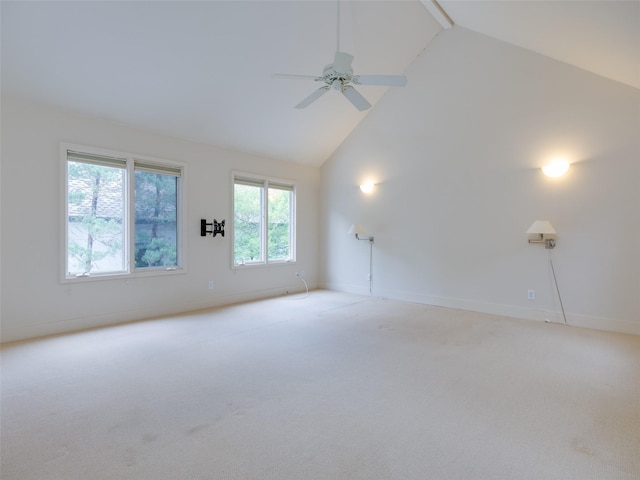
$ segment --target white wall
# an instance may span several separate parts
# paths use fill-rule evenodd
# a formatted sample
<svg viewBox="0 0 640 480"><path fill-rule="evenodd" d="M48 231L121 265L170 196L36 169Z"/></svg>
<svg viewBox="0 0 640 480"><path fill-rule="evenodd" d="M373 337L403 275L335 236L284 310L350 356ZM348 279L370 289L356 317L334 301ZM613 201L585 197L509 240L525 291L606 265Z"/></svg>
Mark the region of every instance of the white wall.
<svg viewBox="0 0 640 480"><path fill-rule="evenodd" d="M640 91L459 27L439 34L408 70L409 86L391 90L322 168L321 219L323 226L323 286L346 291L368 293L369 246L345 234L351 223L362 223L374 236L374 295L533 319L563 322L548 259L551 252L569 324L640 334ZM539 245L528 245L525 232L535 220L549 220L558 232L557 248L552 252ZM538 169L555 154L563 154L574 164L565 178L550 180ZM369 178L378 184L372 195L361 194L358 185ZM536 290L537 300L527 300L528 289Z"/></svg>
<svg viewBox="0 0 640 480"><path fill-rule="evenodd" d="M317 277L319 169L275 161L140 131L103 121L75 116L61 111L2 98L2 200L1 313L3 341L8 341L179 312L283 293L304 290L304 284L294 276L297 270L303 270L310 287L316 286ZM186 238L188 272L182 275L98 281L81 284L61 284L59 271L61 218L59 145L61 141L134 153L186 163L187 227ZM229 232L231 211L231 172L235 170L297 180L297 252L298 264L232 271L230 236L200 237L200 218L226 220ZM215 280L215 289L208 290L208 279Z"/></svg>

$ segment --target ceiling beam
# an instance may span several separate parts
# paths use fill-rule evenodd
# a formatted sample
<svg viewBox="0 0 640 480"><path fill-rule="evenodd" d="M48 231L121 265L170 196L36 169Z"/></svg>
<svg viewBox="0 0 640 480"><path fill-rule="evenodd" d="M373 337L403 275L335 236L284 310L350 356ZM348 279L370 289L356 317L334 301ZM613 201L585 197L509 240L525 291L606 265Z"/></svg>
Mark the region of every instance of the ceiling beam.
<svg viewBox="0 0 640 480"><path fill-rule="evenodd" d="M454 25L453 21L442 7L437 0L421 0L421 2L429 12L438 22L444 29L450 29Z"/></svg>

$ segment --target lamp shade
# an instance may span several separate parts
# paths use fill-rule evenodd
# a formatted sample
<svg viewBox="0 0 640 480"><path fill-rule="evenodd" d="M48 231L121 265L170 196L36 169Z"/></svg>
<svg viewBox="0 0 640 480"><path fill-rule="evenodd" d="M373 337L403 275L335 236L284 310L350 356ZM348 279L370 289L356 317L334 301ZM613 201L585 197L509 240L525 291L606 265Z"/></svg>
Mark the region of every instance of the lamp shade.
<svg viewBox="0 0 640 480"><path fill-rule="evenodd" d="M365 231L361 224L352 224L347 233L351 235L359 235L365 233Z"/></svg>
<svg viewBox="0 0 640 480"><path fill-rule="evenodd" d="M526 232L527 234L546 235L551 235L556 234L555 230L548 220L539 220L534 222L531 226Z"/></svg>

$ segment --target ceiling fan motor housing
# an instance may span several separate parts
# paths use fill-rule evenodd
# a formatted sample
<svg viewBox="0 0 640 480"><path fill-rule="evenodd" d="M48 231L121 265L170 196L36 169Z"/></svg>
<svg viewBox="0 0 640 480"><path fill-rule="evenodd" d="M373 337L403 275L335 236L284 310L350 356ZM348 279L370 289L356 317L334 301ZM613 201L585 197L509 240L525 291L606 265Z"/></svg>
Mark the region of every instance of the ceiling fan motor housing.
<svg viewBox="0 0 640 480"><path fill-rule="evenodd" d="M323 71L323 78L325 83L329 85L335 90L342 90L345 85L350 81L353 71L354 70L350 69L348 74L340 74L334 70L333 63L325 67Z"/></svg>

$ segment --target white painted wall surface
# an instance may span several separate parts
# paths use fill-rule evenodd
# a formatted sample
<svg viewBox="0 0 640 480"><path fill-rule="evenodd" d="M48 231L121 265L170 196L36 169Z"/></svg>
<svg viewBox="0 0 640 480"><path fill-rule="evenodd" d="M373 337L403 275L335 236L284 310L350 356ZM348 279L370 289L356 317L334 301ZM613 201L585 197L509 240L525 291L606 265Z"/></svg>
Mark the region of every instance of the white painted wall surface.
<svg viewBox="0 0 640 480"><path fill-rule="evenodd" d="M80 329L184 311L304 290L304 284L294 276L296 271L303 270L310 287L316 286L317 277L319 169L271 160L140 131L112 123L80 117L60 111L2 98L2 131L1 210L2 214L1 299L2 342ZM187 273L180 275L97 281L74 284L60 284L59 260L61 253L60 237L61 221L59 145L62 141L177 161L186 163L187 229L186 233ZM295 180L297 184L297 264L231 270L231 170L235 170ZM227 220L227 236L200 237L200 218ZM208 290L208 280L214 280L214 290Z"/></svg>
<svg viewBox="0 0 640 480"><path fill-rule="evenodd" d="M373 295L539 320L564 321L548 261L549 250L527 243L525 232L535 220L549 220L558 232L557 247L551 252L569 324L640 334L640 91L459 27L440 33L408 70L408 87L391 90L322 168L321 208L323 285L338 290L368 293L369 246L345 234L352 223L362 223L375 237L373 264ZM565 177L553 180L543 176L539 167L559 153L574 163ZM357 186L367 179L378 183L372 195L363 194ZM535 301L526 299L529 288L537 292Z"/></svg>

